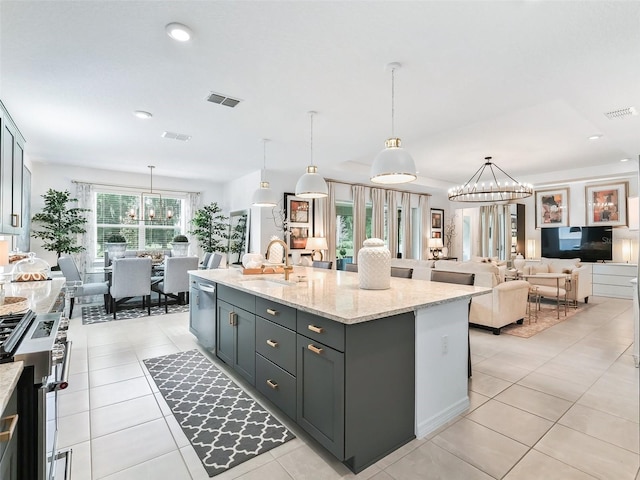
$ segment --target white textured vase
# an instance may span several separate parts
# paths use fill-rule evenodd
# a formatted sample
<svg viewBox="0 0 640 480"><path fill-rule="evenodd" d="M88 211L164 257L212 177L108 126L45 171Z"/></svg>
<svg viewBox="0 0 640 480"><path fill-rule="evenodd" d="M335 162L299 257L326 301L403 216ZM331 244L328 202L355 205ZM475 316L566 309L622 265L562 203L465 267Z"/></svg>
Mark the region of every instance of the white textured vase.
<svg viewBox="0 0 640 480"><path fill-rule="evenodd" d="M523 269L526 264L526 262L522 254L518 253L513 261L513 266L515 267L518 272L522 272Z"/></svg>
<svg viewBox="0 0 640 480"><path fill-rule="evenodd" d="M171 251L171 255L176 257L187 256L188 254L190 242L174 242L176 243L171 243L172 248Z"/></svg>
<svg viewBox="0 0 640 480"><path fill-rule="evenodd" d="M359 283L359 287L362 289L381 290L390 288L391 267L390 262L391 255L383 240L376 238L372 238L364 241L363 248L359 250L357 259Z"/></svg>

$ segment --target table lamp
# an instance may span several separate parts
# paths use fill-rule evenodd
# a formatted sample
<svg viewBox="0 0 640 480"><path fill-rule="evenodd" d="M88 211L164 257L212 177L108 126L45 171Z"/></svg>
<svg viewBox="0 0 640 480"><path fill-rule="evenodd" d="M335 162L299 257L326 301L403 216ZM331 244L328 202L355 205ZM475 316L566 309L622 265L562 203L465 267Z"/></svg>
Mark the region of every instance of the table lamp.
<svg viewBox="0 0 640 480"><path fill-rule="evenodd" d="M325 237L308 237L306 244L306 250L312 250L312 258L316 261L316 253L319 253L320 257L320 261L324 260L323 251L328 249L328 245Z"/></svg>
<svg viewBox="0 0 640 480"><path fill-rule="evenodd" d="M429 241L429 247L432 253L433 258L437 260L439 258L441 249L443 248L443 242L441 238L430 238Z"/></svg>

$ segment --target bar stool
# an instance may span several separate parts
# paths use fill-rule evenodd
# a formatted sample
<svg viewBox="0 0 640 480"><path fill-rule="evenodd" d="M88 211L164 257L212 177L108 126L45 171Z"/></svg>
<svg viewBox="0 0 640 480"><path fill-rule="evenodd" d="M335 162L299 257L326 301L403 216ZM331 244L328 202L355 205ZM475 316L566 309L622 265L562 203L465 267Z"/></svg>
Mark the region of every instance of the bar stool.
<svg viewBox="0 0 640 480"><path fill-rule="evenodd" d="M528 311L528 315L529 325L533 317L537 324L539 306L540 302L540 297L537 285L532 285L529 287L528 298L528 305L527 303Z"/></svg>

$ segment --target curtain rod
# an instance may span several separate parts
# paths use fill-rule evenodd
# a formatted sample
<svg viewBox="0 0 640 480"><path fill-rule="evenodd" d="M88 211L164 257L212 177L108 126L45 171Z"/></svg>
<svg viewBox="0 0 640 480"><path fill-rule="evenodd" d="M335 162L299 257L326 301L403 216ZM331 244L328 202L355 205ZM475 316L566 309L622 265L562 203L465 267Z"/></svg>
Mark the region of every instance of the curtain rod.
<svg viewBox="0 0 640 480"><path fill-rule="evenodd" d="M149 186L140 186L132 185L116 184L106 183L92 182L77 180L71 180L71 182L76 184L83 183L93 185L108 187L123 188L143 190ZM180 193L184 193L201 194L201 192L193 192L181 190L156 189L161 192Z"/></svg>
<svg viewBox="0 0 640 480"><path fill-rule="evenodd" d="M375 185L368 185L360 183L351 183L327 178L324 179L328 182L335 183L352 186L360 186L370 188L377 188L388 191L393 191L401 193L405 193L418 195L433 196L429 193L422 193L405 190L390 188L379 187Z"/></svg>

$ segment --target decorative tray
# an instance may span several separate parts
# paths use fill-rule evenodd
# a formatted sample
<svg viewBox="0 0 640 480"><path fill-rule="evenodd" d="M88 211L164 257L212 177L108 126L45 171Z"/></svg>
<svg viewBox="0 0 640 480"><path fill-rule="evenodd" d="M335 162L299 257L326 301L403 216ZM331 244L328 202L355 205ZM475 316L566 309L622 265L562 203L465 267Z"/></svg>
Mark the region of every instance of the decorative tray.
<svg viewBox="0 0 640 480"><path fill-rule="evenodd" d="M21 312L27 309L29 304L27 297L15 297L9 296L4 298L4 302L0 307L0 315L4 315L12 313L16 313Z"/></svg>
<svg viewBox="0 0 640 480"><path fill-rule="evenodd" d="M284 269L280 266L266 267L259 268L252 268L254 269L243 268L242 271L243 275L267 274L280 274L284 273Z"/></svg>

